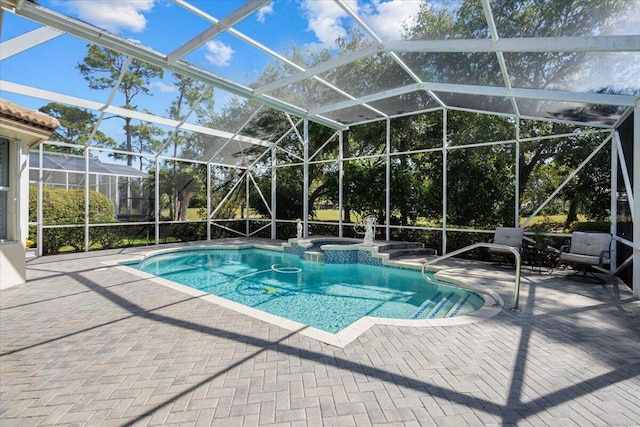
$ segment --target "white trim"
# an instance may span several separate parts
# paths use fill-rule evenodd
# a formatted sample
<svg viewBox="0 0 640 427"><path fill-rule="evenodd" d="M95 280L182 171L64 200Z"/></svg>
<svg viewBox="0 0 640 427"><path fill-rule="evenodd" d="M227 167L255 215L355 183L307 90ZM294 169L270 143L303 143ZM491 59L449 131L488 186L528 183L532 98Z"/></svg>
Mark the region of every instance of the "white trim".
<svg viewBox="0 0 640 427"><path fill-rule="evenodd" d="M180 124L180 121L124 108L111 106L104 108L105 104L59 93L27 86L3 80L0 80L0 90L27 96L65 104L96 111L104 111L118 116L131 118L174 128ZM182 127L184 129L208 135L224 138L230 138L234 136L234 133L209 128L194 124L188 123L184 123ZM268 142L254 138L239 135L234 138L239 141L262 146L269 146Z"/></svg>
<svg viewBox="0 0 640 427"><path fill-rule="evenodd" d="M376 93L352 100L339 102L310 110L309 115L319 115L366 103L372 102L421 90L462 94L509 98L518 98L559 101L580 103L622 106L633 106L636 100L636 96L610 94L574 92L563 90L557 90L514 88L509 89L501 86L486 86L445 83L424 82L420 84L412 84ZM490 115L492 112L487 111Z"/></svg>
<svg viewBox="0 0 640 427"><path fill-rule="evenodd" d="M0 62L8 58L60 36L65 33L53 28L44 26L43 26L29 32L0 43Z"/></svg>
<svg viewBox="0 0 640 427"><path fill-rule="evenodd" d="M166 56L168 65L173 63L182 57L188 54L219 34L225 31L235 24L272 1L270 0L251 0L244 4L221 20L196 36Z"/></svg>
<svg viewBox="0 0 640 427"><path fill-rule="evenodd" d="M600 36L568 37L530 37L493 39L457 39L435 40L416 40L388 41L384 43L384 49L399 52L433 52L437 53L472 52L519 52L524 53L535 52L640 52L640 35L602 35ZM483 6L486 0L482 0Z"/></svg>

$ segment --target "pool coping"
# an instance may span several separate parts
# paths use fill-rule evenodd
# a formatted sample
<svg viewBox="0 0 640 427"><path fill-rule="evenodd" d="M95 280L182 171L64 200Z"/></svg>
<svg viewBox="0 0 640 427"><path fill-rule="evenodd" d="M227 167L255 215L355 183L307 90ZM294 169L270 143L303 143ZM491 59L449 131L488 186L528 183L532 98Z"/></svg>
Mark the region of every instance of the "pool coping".
<svg viewBox="0 0 640 427"><path fill-rule="evenodd" d="M130 255L128 258L115 261L102 261L102 264L117 268L166 287L274 325L333 346L341 348L349 344L373 326L380 325L411 327L433 327L454 326L474 323L488 319L496 315L502 311L504 304L500 295L490 289L482 288L461 278L447 275L447 267L429 268L434 271L437 279L480 295L488 294L495 300L493 304L484 297L485 304L477 310L471 313L450 318L428 319L400 319L366 316L359 319L335 334L322 330L223 298L206 292L159 277L125 265L134 262L139 262L150 256L166 253L204 249L223 250L260 249L283 252L283 245L277 246L252 242L248 243L220 244L202 244L168 248L154 249ZM383 266L415 270L420 270L422 266L406 262L394 260L383 260Z"/></svg>

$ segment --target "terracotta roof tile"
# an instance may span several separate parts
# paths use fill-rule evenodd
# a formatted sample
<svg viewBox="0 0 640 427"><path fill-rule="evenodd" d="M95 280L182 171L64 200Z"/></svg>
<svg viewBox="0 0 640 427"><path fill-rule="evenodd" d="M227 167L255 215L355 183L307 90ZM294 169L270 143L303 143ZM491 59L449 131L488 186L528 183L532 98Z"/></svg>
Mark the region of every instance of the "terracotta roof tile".
<svg viewBox="0 0 640 427"><path fill-rule="evenodd" d="M54 131L60 124L57 119L48 115L22 107L12 102L0 98L0 114L15 119L15 120L25 122L37 126L46 128Z"/></svg>

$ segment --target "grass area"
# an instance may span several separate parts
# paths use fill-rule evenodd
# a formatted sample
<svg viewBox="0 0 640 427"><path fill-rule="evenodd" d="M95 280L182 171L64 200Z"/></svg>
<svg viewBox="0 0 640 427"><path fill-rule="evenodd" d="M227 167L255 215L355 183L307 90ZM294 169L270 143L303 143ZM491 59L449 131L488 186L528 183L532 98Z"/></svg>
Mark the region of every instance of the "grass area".
<svg viewBox="0 0 640 427"><path fill-rule="evenodd" d="M550 223L554 225L559 224L562 228L566 220L566 214L558 214L560 215L538 216L532 219L528 226L528 228L539 224ZM325 210L316 210L316 216L318 221L333 221L337 222L339 219L339 210L335 209L327 209ZM425 219L417 223L424 226L432 225ZM586 221L586 217L583 215L578 215L578 221ZM521 223L524 222L525 218L521 218Z"/></svg>
<svg viewBox="0 0 640 427"><path fill-rule="evenodd" d="M339 220L339 215L340 211L336 209L324 209L322 210L317 210L315 211L316 215L318 221L323 221L338 222Z"/></svg>
<svg viewBox="0 0 640 427"><path fill-rule="evenodd" d="M550 226L558 231L562 231L566 218L566 214L558 214L560 215L538 216L533 218L526 228L528 229L539 224L549 224ZM316 220L330 222L339 222L339 210L335 209L320 209L315 211L316 215ZM200 220L202 219L199 214L200 208L188 208L188 220ZM424 219L418 222L418 225L425 226L433 225L433 224ZM578 215L578 221L586 221L586 218L582 215ZM240 213L238 210L236 218L239 218ZM521 218L521 223L523 223L526 217ZM352 220L355 220L355 216L352 216Z"/></svg>
<svg viewBox="0 0 640 427"><path fill-rule="evenodd" d="M187 213L187 219L190 220L202 220L206 218L206 209L205 211L205 215L200 215L201 208L188 208Z"/></svg>
<svg viewBox="0 0 640 427"><path fill-rule="evenodd" d="M564 228L567 216L566 214L557 214L559 215L539 216L532 219L527 226L527 230L537 225L543 224L547 224L552 231L561 232L565 229ZM578 222L584 222L588 219L583 215L578 215ZM521 218L520 223L522 224L527 218Z"/></svg>
<svg viewBox="0 0 640 427"><path fill-rule="evenodd" d="M203 216L200 215L201 208L188 208L187 213L187 219L196 221L197 220L202 220L206 219L206 214ZM235 213L234 219L243 219L239 208ZM250 214L251 218L260 218L260 216L251 209ZM168 210L164 212L163 211L163 215L168 215ZM337 222L337 215L336 220Z"/></svg>

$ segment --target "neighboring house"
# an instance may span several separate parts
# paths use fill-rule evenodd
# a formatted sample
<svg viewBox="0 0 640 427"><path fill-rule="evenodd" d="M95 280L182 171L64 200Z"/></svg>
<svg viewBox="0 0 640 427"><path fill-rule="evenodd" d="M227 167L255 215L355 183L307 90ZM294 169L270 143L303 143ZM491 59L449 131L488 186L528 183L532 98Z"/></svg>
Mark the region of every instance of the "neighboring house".
<svg viewBox="0 0 640 427"><path fill-rule="evenodd" d="M40 180L43 186L71 189L85 189L85 170L88 166L89 189L100 192L110 198L114 204L118 216L145 215L144 203L145 186L150 175L130 166L103 162L97 158L90 158L85 162L85 156L57 152L33 150L29 155L30 183L36 185ZM40 177L40 166L42 166L42 174Z"/></svg>
<svg viewBox="0 0 640 427"><path fill-rule="evenodd" d="M28 234L28 198L29 194L28 157L29 150L37 146L48 138L59 125L58 120L42 113L24 108L6 100L0 99L0 290L26 282L25 260L26 252L26 242Z"/></svg>

